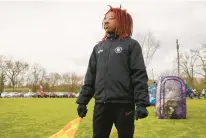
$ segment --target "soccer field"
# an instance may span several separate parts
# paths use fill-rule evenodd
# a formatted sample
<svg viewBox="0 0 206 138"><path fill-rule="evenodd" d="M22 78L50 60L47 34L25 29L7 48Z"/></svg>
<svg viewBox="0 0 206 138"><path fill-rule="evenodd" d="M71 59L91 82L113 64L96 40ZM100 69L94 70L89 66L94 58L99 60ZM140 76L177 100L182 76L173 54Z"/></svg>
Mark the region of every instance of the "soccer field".
<svg viewBox="0 0 206 138"><path fill-rule="evenodd" d="M57 98L52 99L42 98L37 99L33 98L6 99L0 98L0 138L46 138L51 135L55 133L65 126L69 122L77 117L75 99ZM161 120L157 119L154 115L154 107L148 107L150 114L148 118L136 121L135 138L206 138L206 100L200 99L201 100L195 99L191 100L187 99L187 119L183 120ZM92 134L92 118L93 106L94 104L92 100L88 106L89 110L87 116L87 117L83 119L78 130L76 138L91 138ZM118 138L115 128L113 130L110 137L113 138Z"/></svg>

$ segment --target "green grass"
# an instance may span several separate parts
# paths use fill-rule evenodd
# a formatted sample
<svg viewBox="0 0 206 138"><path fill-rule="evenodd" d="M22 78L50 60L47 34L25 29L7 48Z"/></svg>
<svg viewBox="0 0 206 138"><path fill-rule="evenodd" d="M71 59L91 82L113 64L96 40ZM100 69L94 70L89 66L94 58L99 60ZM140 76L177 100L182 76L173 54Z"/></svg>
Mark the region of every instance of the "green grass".
<svg viewBox="0 0 206 138"><path fill-rule="evenodd" d="M77 118L75 99L5 99L1 98L0 101L0 138L46 138L51 135L59 131L65 125L70 121ZM157 119L154 115L154 107L149 107L148 109L150 113L149 117L145 119L139 120L135 122L136 126L135 131L135 138L206 138L206 100L200 100L195 99L187 101L187 120L161 120ZM89 105L89 111L86 118L82 122L76 136L78 138L91 138L92 134L92 113L94 104L92 100ZM115 128L111 134L111 138L118 138Z"/></svg>

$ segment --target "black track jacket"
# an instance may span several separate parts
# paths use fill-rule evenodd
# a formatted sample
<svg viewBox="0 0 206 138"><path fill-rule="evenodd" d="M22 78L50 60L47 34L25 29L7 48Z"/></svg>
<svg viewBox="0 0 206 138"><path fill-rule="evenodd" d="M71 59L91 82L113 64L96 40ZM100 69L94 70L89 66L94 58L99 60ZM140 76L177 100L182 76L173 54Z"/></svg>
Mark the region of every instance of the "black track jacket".
<svg viewBox="0 0 206 138"><path fill-rule="evenodd" d="M82 87L79 95L77 99L76 103L81 104L85 104L87 105L91 98L94 97L96 103L134 103L137 105L145 106L149 106L148 84L147 84L148 78L145 65L142 54L142 50L138 42L130 37L120 40L116 37L114 35L110 35L106 40L101 43L97 44L93 49L89 62L86 74L84 79L84 83Z"/></svg>

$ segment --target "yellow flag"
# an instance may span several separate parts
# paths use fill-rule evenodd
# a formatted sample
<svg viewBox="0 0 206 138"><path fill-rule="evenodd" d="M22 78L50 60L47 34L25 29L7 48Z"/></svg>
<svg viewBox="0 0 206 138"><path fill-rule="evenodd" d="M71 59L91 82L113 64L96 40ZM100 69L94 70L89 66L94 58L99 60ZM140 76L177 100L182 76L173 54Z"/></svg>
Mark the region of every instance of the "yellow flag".
<svg viewBox="0 0 206 138"><path fill-rule="evenodd" d="M75 119L68 123L65 127L55 134L49 137L50 138L74 138L76 134L76 132L81 121L81 118L76 118L78 119Z"/></svg>

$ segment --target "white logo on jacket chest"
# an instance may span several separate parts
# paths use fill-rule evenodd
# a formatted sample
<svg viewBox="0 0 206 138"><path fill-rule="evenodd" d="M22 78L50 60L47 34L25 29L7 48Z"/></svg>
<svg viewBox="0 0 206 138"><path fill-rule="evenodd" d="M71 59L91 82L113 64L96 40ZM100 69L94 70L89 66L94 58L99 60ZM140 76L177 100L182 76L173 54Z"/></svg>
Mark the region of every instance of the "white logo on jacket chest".
<svg viewBox="0 0 206 138"><path fill-rule="evenodd" d="M114 49L115 53L121 53L122 51L122 47L117 47Z"/></svg>
<svg viewBox="0 0 206 138"><path fill-rule="evenodd" d="M98 53L98 54L102 52L103 52L103 50L99 50Z"/></svg>

